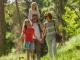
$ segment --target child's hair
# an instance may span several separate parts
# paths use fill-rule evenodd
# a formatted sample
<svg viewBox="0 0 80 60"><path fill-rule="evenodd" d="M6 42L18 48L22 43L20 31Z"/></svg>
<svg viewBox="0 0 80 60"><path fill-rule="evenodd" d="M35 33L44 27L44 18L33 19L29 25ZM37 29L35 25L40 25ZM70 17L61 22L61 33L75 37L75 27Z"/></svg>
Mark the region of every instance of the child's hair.
<svg viewBox="0 0 80 60"><path fill-rule="evenodd" d="M37 23L39 20L38 21L39 18L37 14L33 14L32 17L32 21L33 19L33 17L37 17Z"/></svg>
<svg viewBox="0 0 80 60"><path fill-rule="evenodd" d="M36 5L35 10L38 10L38 4L36 2L32 2L31 4L31 8L32 10L32 6L35 5L35 7Z"/></svg>
<svg viewBox="0 0 80 60"><path fill-rule="evenodd" d="M26 24L27 22L31 24L32 26L32 22L28 19L25 19L23 23L23 30L24 28L27 29L27 25Z"/></svg>
<svg viewBox="0 0 80 60"><path fill-rule="evenodd" d="M52 14L50 13L45 13L44 15L45 19L48 15L51 20L52 18Z"/></svg>
<svg viewBox="0 0 80 60"><path fill-rule="evenodd" d="M33 14L32 17L35 16L39 16L37 14Z"/></svg>

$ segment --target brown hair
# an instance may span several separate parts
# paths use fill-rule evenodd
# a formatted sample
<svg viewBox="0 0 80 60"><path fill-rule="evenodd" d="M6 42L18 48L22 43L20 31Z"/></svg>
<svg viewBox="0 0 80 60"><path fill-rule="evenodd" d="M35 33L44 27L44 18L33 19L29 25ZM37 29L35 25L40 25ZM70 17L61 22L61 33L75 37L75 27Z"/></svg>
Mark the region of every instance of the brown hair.
<svg viewBox="0 0 80 60"><path fill-rule="evenodd" d="M37 23L39 20L39 18L37 14L33 14L32 16L32 20L33 22L33 17L37 17Z"/></svg>
<svg viewBox="0 0 80 60"><path fill-rule="evenodd" d="M44 15L45 19L48 15L51 20L52 18L52 14L50 13L45 13Z"/></svg>

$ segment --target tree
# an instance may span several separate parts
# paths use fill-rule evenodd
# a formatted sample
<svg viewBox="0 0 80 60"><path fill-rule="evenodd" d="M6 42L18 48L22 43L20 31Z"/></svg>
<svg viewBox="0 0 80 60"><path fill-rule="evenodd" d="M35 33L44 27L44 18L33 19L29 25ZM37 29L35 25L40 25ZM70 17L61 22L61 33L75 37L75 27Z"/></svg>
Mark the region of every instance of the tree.
<svg viewBox="0 0 80 60"><path fill-rule="evenodd" d="M4 52L4 47L5 39L6 39L5 37L6 33L5 35L6 31L6 27L5 24L6 24L5 20L4 7L4 0L0 0L0 54L1 56Z"/></svg>
<svg viewBox="0 0 80 60"><path fill-rule="evenodd" d="M26 13L25 17L28 18L28 14L31 2L33 1L29 0L24 0L25 2L25 7L26 5L25 9L26 7L25 12Z"/></svg>
<svg viewBox="0 0 80 60"><path fill-rule="evenodd" d="M18 18L18 23L20 27L21 30L21 22L20 13L18 5L18 0L15 0L16 6L17 18L18 16L17 20Z"/></svg>
<svg viewBox="0 0 80 60"><path fill-rule="evenodd" d="M63 27L65 26L64 21L62 18L63 14L64 16L65 10L66 9L64 9L66 5L67 1L68 0L54 0L55 8L54 10L58 21L60 23L59 26L61 25ZM62 37L63 41L67 38L65 38L65 31L66 30L62 29L61 33L62 32L63 39Z"/></svg>
<svg viewBox="0 0 80 60"><path fill-rule="evenodd" d="M69 38L75 35L80 34L80 9L79 11L80 7L79 8L80 4L80 1L78 0L74 1L76 0L68 0L67 4L65 8L66 13L64 14L63 18L67 25L66 24L65 29L67 33L67 37Z"/></svg>

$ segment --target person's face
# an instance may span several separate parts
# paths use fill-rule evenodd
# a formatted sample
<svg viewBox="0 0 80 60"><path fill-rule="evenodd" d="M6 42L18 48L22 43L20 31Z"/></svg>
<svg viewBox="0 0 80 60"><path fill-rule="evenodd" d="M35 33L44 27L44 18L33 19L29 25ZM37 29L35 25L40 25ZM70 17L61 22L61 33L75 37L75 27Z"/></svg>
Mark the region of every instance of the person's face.
<svg viewBox="0 0 80 60"><path fill-rule="evenodd" d="M34 10L36 10L36 6L37 7L34 3L32 6L33 11Z"/></svg>
<svg viewBox="0 0 80 60"><path fill-rule="evenodd" d="M49 21L50 21L52 20L48 17L50 16L46 16L46 20Z"/></svg>
<svg viewBox="0 0 80 60"><path fill-rule="evenodd" d="M37 22L38 20L38 16L33 16L33 22Z"/></svg>
<svg viewBox="0 0 80 60"><path fill-rule="evenodd" d="M27 26L27 21L25 21L25 25Z"/></svg>
<svg viewBox="0 0 80 60"><path fill-rule="evenodd" d="M31 25L30 21L27 22L27 27L32 27L32 23Z"/></svg>
<svg viewBox="0 0 80 60"><path fill-rule="evenodd" d="M25 24L27 27L31 27L33 25L28 21L26 22L25 23Z"/></svg>

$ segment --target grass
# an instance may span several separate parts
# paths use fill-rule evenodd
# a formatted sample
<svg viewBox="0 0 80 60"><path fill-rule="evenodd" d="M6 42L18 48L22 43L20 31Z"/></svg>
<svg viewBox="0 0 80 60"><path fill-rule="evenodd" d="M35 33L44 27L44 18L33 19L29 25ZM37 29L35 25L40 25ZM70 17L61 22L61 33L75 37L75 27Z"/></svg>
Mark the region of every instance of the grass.
<svg viewBox="0 0 80 60"><path fill-rule="evenodd" d="M64 46L61 46L59 49L58 47L57 53L56 60L80 60L80 35L76 35L78 36L75 36L69 39L70 40L66 42ZM17 54L11 53L6 56L4 56L0 57L0 60L26 60L26 54L22 53L23 54ZM47 54L46 56L44 56L40 59L43 60L50 60L50 58ZM13 49L12 51L14 51Z"/></svg>
<svg viewBox="0 0 80 60"><path fill-rule="evenodd" d="M70 40L66 42L64 46L60 46L62 47L58 49L57 52L56 60L80 60L80 35L76 35L78 36L75 36L69 39ZM42 57L41 60L49 60L49 58L47 54L46 56Z"/></svg>

